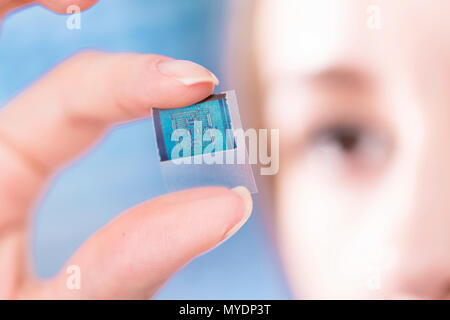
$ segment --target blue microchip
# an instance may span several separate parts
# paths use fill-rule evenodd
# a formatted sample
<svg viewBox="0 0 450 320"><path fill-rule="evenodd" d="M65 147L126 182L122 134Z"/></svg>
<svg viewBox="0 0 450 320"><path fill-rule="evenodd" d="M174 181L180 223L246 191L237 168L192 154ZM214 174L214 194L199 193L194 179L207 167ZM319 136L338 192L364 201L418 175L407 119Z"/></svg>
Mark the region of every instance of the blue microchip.
<svg viewBox="0 0 450 320"><path fill-rule="evenodd" d="M207 130L211 129L215 129L219 131L223 140L222 144L218 144L214 151L215 152L237 148L231 130L231 122L228 104L225 94L213 95L199 103L186 107L174 109L153 109L153 113L157 142L161 161L172 160L172 150L180 141L176 139L172 140L172 133L179 128L188 131L191 139L191 152L189 156L204 153L207 143L203 143L204 137L206 137ZM182 153L180 157L186 157ZM201 127L201 132L195 132L200 129ZM201 145L201 149L197 148Z"/></svg>

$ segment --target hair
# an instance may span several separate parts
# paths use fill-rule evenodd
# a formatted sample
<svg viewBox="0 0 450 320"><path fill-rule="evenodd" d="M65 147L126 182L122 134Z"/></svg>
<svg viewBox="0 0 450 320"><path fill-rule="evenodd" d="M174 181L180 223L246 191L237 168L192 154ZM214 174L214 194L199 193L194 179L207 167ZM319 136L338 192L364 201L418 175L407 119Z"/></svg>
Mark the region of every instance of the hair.
<svg viewBox="0 0 450 320"><path fill-rule="evenodd" d="M254 39L256 33L255 26L255 18L258 7L258 0L235 0L231 2L230 11L230 17L228 24L227 44L228 44L226 67L227 77L236 89L240 108L241 117L244 129L253 128L258 129L267 127L263 120L264 91L262 90L261 77L258 69L257 60L257 52ZM259 175L260 165L257 165L254 172L259 191L259 199L262 204L263 214L268 221L270 226L274 226L275 221L273 212L275 200L272 191L275 187L276 179L272 176L263 176Z"/></svg>
<svg viewBox="0 0 450 320"><path fill-rule="evenodd" d="M245 128L263 128L262 114L261 109L263 98L257 64L257 58L254 39L255 31L255 13L257 9L257 1L253 0L235 0L231 4L227 38L228 50L228 56L226 68L231 83L236 86L240 104L243 123Z"/></svg>

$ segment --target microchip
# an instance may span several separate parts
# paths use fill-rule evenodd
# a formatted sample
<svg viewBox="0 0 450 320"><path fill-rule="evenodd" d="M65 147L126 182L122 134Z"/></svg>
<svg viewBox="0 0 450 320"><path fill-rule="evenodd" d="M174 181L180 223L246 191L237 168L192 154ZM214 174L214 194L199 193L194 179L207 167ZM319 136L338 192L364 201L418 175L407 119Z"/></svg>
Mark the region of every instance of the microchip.
<svg viewBox="0 0 450 320"><path fill-rule="evenodd" d="M197 155L199 149L195 147L201 146L201 153L204 153L207 144L202 142L207 134L209 129L215 129L219 131L223 140L219 148L215 148L214 152L233 149L237 147L233 137L229 107L227 101L226 94L213 95L199 103L186 107L174 109L153 109L153 114L158 148L161 161L172 160L171 152L175 146L179 141L172 139L172 135L176 129L183 129L188 132L191 139L191 155ZM200 128L201 132L195 132Z"/></svg>

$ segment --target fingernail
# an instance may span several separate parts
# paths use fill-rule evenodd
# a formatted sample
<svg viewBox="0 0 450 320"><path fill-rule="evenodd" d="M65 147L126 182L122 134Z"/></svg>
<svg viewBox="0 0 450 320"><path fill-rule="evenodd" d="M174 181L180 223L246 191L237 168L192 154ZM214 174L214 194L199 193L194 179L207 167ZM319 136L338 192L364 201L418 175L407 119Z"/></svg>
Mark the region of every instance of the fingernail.
<svg viewBox="0 0 450 320"><path fill-rule="evenodd" d="M237 224L225 234L224 239L225 240L226 240L236 233L240 228L244 225L251 215L253 207L253 202L252 197L248 189L242 186L239 186L232 189L231 190L241 197L245 204L245 213L243 217L239 223Z"/></svg>
<svg viewBox="0 0 450 320"><path fill-rule="evenodd" d="M187 86L200 83L209 82L213 83L214 85L218 85L219 81L215 75L211 72L202 66L193 62L185 60L166 60L158 64L158 68L161 73L165 75L176 79L182 83Z"/></svg>

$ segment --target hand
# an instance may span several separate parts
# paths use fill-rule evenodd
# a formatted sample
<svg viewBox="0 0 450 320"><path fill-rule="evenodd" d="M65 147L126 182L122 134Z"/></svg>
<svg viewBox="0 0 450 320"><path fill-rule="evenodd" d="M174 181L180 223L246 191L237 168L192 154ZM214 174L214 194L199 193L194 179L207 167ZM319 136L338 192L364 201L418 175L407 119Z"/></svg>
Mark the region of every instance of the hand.
<svg viewBox="0 0 450 320"><path fill-rule="evenodd" d="M0 298L49 299L89 299L150 298L174 273L196 256L216 246L236 232L251 214L252 200L247 190L241 187L234 190L216 187L194 189L164 196L142 204L128 210L85 242L67 264L79 266L81 273L81 290L68 290L66 267L53 279L42 281L34 277L28 266L29 213L34 201L56 170L83 152L105 133L112 124L149 116L151 107L166 108L185 106L196 102L211 94L217 81L213 74L204 68L191 62L175 60L158 55L112 54L86 51L59 66L25 92L0 110L0 273L1 277ZM85 5L95 1L80 1ZM57 0L46 3L51 6Z"/></svg>

